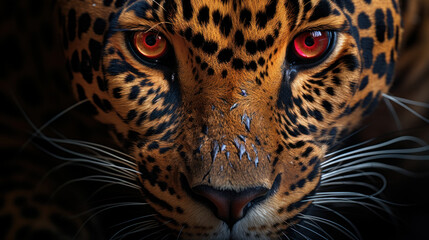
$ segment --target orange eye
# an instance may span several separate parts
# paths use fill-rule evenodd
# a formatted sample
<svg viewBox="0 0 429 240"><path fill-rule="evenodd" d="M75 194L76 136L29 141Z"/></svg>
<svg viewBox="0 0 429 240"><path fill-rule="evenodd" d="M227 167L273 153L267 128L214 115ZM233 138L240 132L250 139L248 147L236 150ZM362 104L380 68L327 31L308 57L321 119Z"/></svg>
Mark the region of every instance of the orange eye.
<svg viewBox="0 0 429 240"><path fill-rule="evenodd" d="M138 32L134 34L134 44L139 53L145 57L152 59L157 59L163 56L167 50L168 46L167 40L163 36L156 32Z"/></svg>
<svg viewBox="0 0 429 240"><path fill-rule="evenodd" d="M321 57L325 52L328 49L331 36L330 32L324 31L312 31L310 32L306 32L302 33L295 38L293 44L295 52L297 56L303 59L315 59Z"/></svg>

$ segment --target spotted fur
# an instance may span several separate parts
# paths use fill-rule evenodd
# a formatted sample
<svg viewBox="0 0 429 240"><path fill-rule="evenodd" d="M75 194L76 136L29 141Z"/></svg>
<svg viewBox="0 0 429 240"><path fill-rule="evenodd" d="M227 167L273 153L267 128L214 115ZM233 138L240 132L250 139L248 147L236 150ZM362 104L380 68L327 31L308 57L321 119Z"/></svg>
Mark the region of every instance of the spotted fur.
<svg viewBox="0 0 429 240"><path fill-rule="evenodd" d="M73 77L73 85L80 100L90 98L97 119L112 126L117 141L136 157L143 195L169 228L178 232L186 239L211 238L236 238L261 236L276 238L296 220L297 215L309 206L306 199L314 193L320 180L320 163L329 149L359 123L361 118L371 113L391 84L402 30L398 1L262 1L258 2L226 1L203 2L184 0L159 2L142 1L66 2L62 4L65 29L64 45L69 57L69 67ZM276 178L279 183L278 188L266 199L250 209L245 217L231 229L191 194L187 188L204 185L220 190L240 191L253 187L262 187L273 190ZM331 55L320 65L300 71L285 62L288 44L296 34L309 29L338 30L336 45ZM150 29L162 32L174 47L174 59L164 65L151 66L135 58L127 45L127 32Z"/></svg>

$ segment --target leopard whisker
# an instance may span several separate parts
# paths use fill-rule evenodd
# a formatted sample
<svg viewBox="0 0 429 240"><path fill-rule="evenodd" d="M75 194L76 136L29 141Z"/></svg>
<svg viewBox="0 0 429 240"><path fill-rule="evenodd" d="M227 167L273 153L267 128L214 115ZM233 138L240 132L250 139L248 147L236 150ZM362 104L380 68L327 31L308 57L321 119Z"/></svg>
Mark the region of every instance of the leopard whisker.
<svg viewBox="0 0 429 240"><path fill-rule="evenodd" d="M333 155L339 154L339 153L347 151L351 149L359 147L369 143L373 141L374 141L374 139L370 139L368 140L367 140L363 142L353 145L339 149L340 150L333 151L329 153L325 154L325 158L327 158Z"/></svg>
<svg viewBox="0 0 429 240"><path fill-rule="evenodd" d="M78 102L67 108L56 115L49 120L39 128L36 127L35 124L31 121L29 117L21 107L19 105L19 108L24 117L29 124L34 130L35 131L27 140L21 147L21 151L26 148L31 141L37 136L41 134L43 130L54 122L62 116L81 105L89 101L89 99L85 99Z"/></svg>
<svg viewBox="0 0 429 240"><path fill-rule="evenodd" d="M108 175L113 175L120 176L131 180L136 178L134 174L128 172L136 171L133 169L129 169L115 165L110 163L106 163L98 161L95 161L83 158L74 158L64 157L53 153L41 147L38 147L43 151L49 155L57 159L67 161L65 164L62 164L54 168L44 175L41 181L42 182L51 174L56 171L68 165L81 166L100 172L110 174ZM108 170L113 172L109 172L105 170L91 166L93 164L99 167L103 167ZM140 174L138 171L136 174Z"/></svg>
<svg viewBox="0 0 429 240"><path fill-rule="evenodd" d="M329 176L332 178L328 178L328 176L324 176L322 173L321 182L321 186L324 186L324 184L332 182L337 182L335 181L340 180L342 181L348 179L358 178L367 177L375 177L379 179L383 182L386 182L385 177L381 174L377 172L359 172L349 171L349 174L345 175L339 175L345 172L338 173L340 172L332 172L329 174L336 174L332 176Z"/></svg>
<svg viewBox="0 0 429 240"><path fill-rule="evenodd" d="M391 145L396 143L409 141L417 144L421 146L428 146L428 144L419 138L411 136L401 136L381 143L369 146L344 153L328 159L322 162L322 167L325 166L331 162L341 158L342 159L345 157L352 155L353 156L359 153L384 147ZM356 147L369 142L373 140L369 140L357 145L352 146L348 148L351 149L352 147ZM327 154L326 156L332 156L332 152L331 154Z"/></svg>
<svg viewBox="0 0 429 240"><path fill-rule="evenodd" d="M113 235L109 238L110 240L121 239L126 236L120 235L121 234L128 229L136 227L135 230L139 229L144 226L148 226L150 224L144 224L147 223L154 221L152 220L147 220L143 222L140 222L140 220L146 218L155 216L157 214L151 214L153 215L148 215L131 220L128 221L120 224L121 225L127 223L133 222L134 221L139 220L139 222L128 225L124 227L118 231ZM147 228L150 229L152 228Z"/></svg>
<svg viewBox="0 0 429 240"><path fill-rule="evenodd" d="M277 231L281 232L282 236L286 238L287 240L291 240L290 236L286 235L285 230L280 229L278 226L274 226L277 230ZM288 226L288 229L290 226L290 229L293 225L290 223L286 221L283 222ZM283 239L280 237L279 235L279 239Z"/></svg>
<svg viewBox="0 0 429 240"><path fill-rule="evenodd" d="M106 205L96 207L92 209L86 211L75 216L77 218L78 218L83 215L85 215L89 213L98 209L102 209L93 214L84 221L81 226L77 231L74 237L76 240L80 233L88 222L101 213L115 208L121 207L138 206L142 206L147 205L147 203L133 202L121 202L123 203L105 204Z"/></svg>
<svg viewBox="0 0 429 240"><path fill-rule="evenodd" d="M132 168L129 168L118 166L109 161L108 161L98 158L88 155L71 150L61 146L52 141L50 137L42 136L44 140L45 140L52 145L52 146L57 148L57 149L69 154L88 160L88 162L91 162L95 164L95 163L101 166L111 167L116 168L127 171L130 171L134 173L139 173L138 171Z"/></svg>
<svg viewBox="0 0 429 240"><path fill-rule="evenodd" d="M20 109L26 120L35 131L29 139L25 142L21 148L21 152L34 138L34 137L38 136L49 142L52 145L57 148L66 152L71 153L71 152L63 148L58 145L52 142L69 143L82 146L82 142L77 142L79 141L73 142L71 141L51 138L48 137L43 134L42 131L60 117L69 112L73 109L84 103L89 100L82 100L69 107L58 114L39 128L38 129L30 119L23 109L20 106ZM123 164L128 163L130 167L134 167L136 165L131 162L112 154L97 148L95 146L99 147L102 146L98 144L94 144L94 146L87 145L86 147L106 154L115 158L119 158L121 160L115 160ZM128 169L137 173L139 171ZM119 166L112 165L109 167L117 167ZM80 154L74 152L76 156ZM116 153L120 151L114 150ZM126 154L121 153L124 155ZM106 148L108 147L103 147ZM130 155L125 155L128 156Z"/></svg>
<svg viewBox="0 0 429 240"><path fill-rule="evenodd" d="M349 174L347 175L336 177L332 179L321 181L321 187L334 186L345 186L343 185L352 186L358 186L374 191L374 194L370 194L374 196L381 194L384 191L387 186L387 179L381 174L377 172L363 172L361 173ZM382 184L379 188L371 184L365 182L353 181L344 181L344 179L363 178L361 177L366 177L370 178L374 177L382 182Z"/></svg>
<svg viewBox="0 0 429 240"><path fill-rule="evenodd" d="M386 94L382 94L387 96L389 96L387 97L393 98L401 102L416 106L427 108L429 108L429 103L426 103L412 100L404 98L399 97Z"/></svg>
<svg viewBox="0 0 429 240"><path fill-rule="evenodd" d="M334 240L332 236L325 231L322 227L315 222L314 222L311 220L304 220L302 225L305 224L310 226L316 229L321 231L326 237L332 240Z"/></svg>
<svg viewBox="0 0 429 240"><path fill-rule="evenodd" d="M283 232L282 231L282 235L285 237L286 237L287 240L294 240L292 239Z"/></svg>
<svg viewBox="0 0 429 240"><path fill-rule="evenodd" d="M302 224L296 224L296 226L304 229L314 234L315 234L320 237L326 240L328 240L328 238L323 235L315 230L310 228L311 227L307 227Z"/></svg>
<svg viewBox="0 0 429 240"><path fill-rule="evenodd" d="M93 147L98 147L100 149L104 148L105 149L111 151L120 155L122 155L129 158L133 160L135 160L135 158L134 157L130 155L120 151L113 148L108 147L100 144L90 142L79 140L73 140L71 141L83 144L91 145ZM135 164L132 162L131 162L131 163Z"/></svg>
<svg viewBox="0 0 429 240"><path fill-rule="evenodd" d="M352 186L358 186L366 188L373 191L378 191L379 188L375 186L368 183L357 181L329 181L323 183L323 187L334 186L345 186L343 185Z"/></svg>
<svg viewBox="0 0 429 240"><path fill-rule="evenodd" d="M184 228L184 226L182 226L180 230L176 239L177 240L179 240L181 234Z"/></svg>
<svg viewBox="0 0 429 240"><path fill-rule="evenodd" d="M107 183L115 185L120 185L135 189L141 189L138 185L128 182L122 179L108 176L100 175L91 175L93 176L88 176L70 180L60 186L52 193L51 197L55 196L60 191L67 186L73 183L81 182L83 181L98 182Z"/></svg>
<svg viewBox="0 0 429 240"><path fill-rule="evenodd" d="M409 171L403 168L392 165L387 164L378 162L369 162L365 163L361 163L337 169L334 171L324 173L325 175L322 174L322 179L328 181L329 178L332 182L331 178L341 175L336 179L345 179L344 175L340 176L343 174L353 172L357 170L368 169L385 169L393 171L401 174L406 176L415 177L419 176L419 174ZM421 160L428 160L429 156L425 156L403 155L381 155L377 156L371 157L371 160L378 159L383 159L387 158L396 159ZM366 173L363 172L355 173L355 177L366 176ZM351 178L348 174L346 178ZM367 161L367 159L363 159L362 161ZM371 174L375 174L372 171Z"/></svg>
<svg viewBox="0 0 429 240"><path fill-rule="evenodd" d="M329 153L324 156L332 155L332 152L331 152L333 149L337 149L339 150L333 151L336 152L343 152L347 147L347 149L352 147L354 146L344 147L339 149L338 149L338 145L339 146L344 145L344 144L346 140L351 138L365 130L368 126L363 126L347 135L347 136L342 137L335 143L331 146L330 146L328 151ZM365 144L365 142L361 143L360 143L361 145ZM367 141L371 141L374 139L370 139ZM359 144L355 144L358 145L360 145Z"/></svg>
<svg viewBox="0 0 429 240"><path fill-rule="evenodd" d="M118 177L122 178L124 180L129 180L134 182L136 180L136 176L130 175L122 175L122 172L120 172L114 171L118 173L107 172L109 171L99 169L93 166L82 164L77 164L74 166L80 166L84 167L88 169L92 169L92 170L100 172L98 173L102 173L107 174L102 176L106 176ZM111 170L115 170L113 169L108 169Z"/></svg>
<svg viewBox="0 0 429 240"><path fill-rule="evenodd" d="M374 205L370 203L356 201L359 200L370 200L380 205L387 206L386 204L391 204L391 203L385 200L373 196L355 192L349 192L349 194L342 194L336 193L338 194L332 193L330 196L328 193L324 196L314 196L308 199L304 200L304 202L325 203L341 203L339 202L354 203L360 205L374 207L383 210L384 208L380 208L380 206ZM346 197L352 195L352 193L357 196L351 197Z"/></svg>
<svg viewBox="0 0 429 240"><path fill-rule="evenodd" d="M388 215L393 216L393 214L389 208L388 209L387 205L383 206L378 205L369 203L367 202L363 202L341 198L335 198L331 197L333 198L328 198L324 200L315 200L314 199L313 204L321 205L328 204L339 204L341 203L351 205L357 205L363 207L379 217L383 217L375 210L386 212Z"/></svg>
<svg viewBox="0 0 429 240"><path fill-rule="evenodd" d="M363 199L365 196L361 199L351 199L347 198L344 196L341 196L337 197L325 197L318 199L316 198L312 200L312 204L314 205L326 207L322 205L327 204L337 204L341 203L357 205L363 207L381 218L384 218L376 211L380 211L383 212L392 217L394 216L394 215L389 206L393 204L378 198L374 197L370 197L365 199ZM360 200L368 200L373 202L374 203L362 201L357 201Z"/></svg>
<svg viewBox="0 0 429 240"><path fill-rule="evenodd" d="M76 146L84 147L84 148L93 150L111 157L110 160L120 162L120 163L125 165L125 163L126 163L128 167L134 167L136 166L135 162L130 161L112 153L106 151L98 147L108 148L106 149L113 151L114 151L119 154L123 155L134 160L135 159L131 156L126 154L108 147L93 143L69 139L62 139L50 138L53 142L58 143L68 144Z"/></svg>
<svg viewBox="0 0 429 240"><path fill-rule="evenodd" d="M297 226L295 225L291 227L291 230L295 232L306 239L307 240L312 240L306 236L302 233L294 228L295 227Z"/></svg>
<svg viewBox="0 0 429 240"><path fill-rule="evenodd" d="M388 101L390 100L386 98L383 98L384 101L394 120L398 130L402 129L402 125L400 121L399 117L396 111L391 102L392 101Z"/></svg>
<svg viewBox="0 0 429 240"><path fill-rule="evenodd" d="M374 198L368 199L374 202L374 203L355 201L357 200L350 200L340 197L342 198L328 198L325 200L316 200L312 203L321 206L325 204L336 204L340 203L358 205L366 209L381 219L386 219L384 220L389 221L378 212L379 211L383 212L385 213L392 218L395 216L391 209L390 209L389 205L393 205L392 203L385 201L381 201L383 200L378 198Z"/></svg>
<svg viewBox="0 0 429 240"><path fill-rule="evenodd" d="M429 119L423 116L416 111L411 108L407 105L403 103L404 102L397 99L398 98L385 94L383 94L383 97L387 98L392 101L396 103L402 107L407 110L414 115L422 120L427 123L429 123ZM429 106L425 106L423 107L429 108ZM410 99L409 101L411 101ZM423 104L422 102L421 104ZM413 105L415 105L414 103Z"/></svg>
<svg viewBox="0 0 429 240"><path fill-rule="evenodd" d="M135 176L135 174L139 174L141 173L134 168L119 166L105 159L99 158L92 156L83 154L63 147L56 144L51 141L48 137L44 136L44 139L49 143L58 149L66 153L79 157L80 158L74 158L64 157L57 154L51 152L41 147L40 148L47 153L53 157L61 160L74 162L78 162L92 164L103 167L111 171L115 171L124 175L124 176L128 175L130 177Z"/></svg>
<svg viewBox="0 0 429 240"><path fill-rule="evenodd" d="M357 236L352 232L348 229L340 224L330 220L312 215L304 214L301 213L297 215L302 219L306 220L310 220L324 224L331 227L335 229L349 238L349 239L360 240L361 238Z"/></svg>
<svg viewBox="0 0 429 240"><path fill-rule="evenodd" d="M109 209L115 208L115 207L134 206L143 206L148 205L148 203L140 202L119 202L117 203L112 203L106 204L99 206L97 206L82 212L73 216L73 218L79 218L90 213L95 211L99 212L101 208L102 211Z"/></svg>
<svg viewBox="0 0 429 240"><path fill-rule="evenodd" d="M355 200L372 199L376 199L382 201L386 201L381 199L374 197L377 196L377 193L371 194L365 194L357 192L343 192L337 191L339 192L319 192L314 195L307 200L303 200L306 201L311 201L320 199L323 200L331 198L339 198L344 197L344 199L351 200Z"/></svg>
<svg viewBox="0 0 429 240"><path fill-rule="evenodd" d="M167 11L161 4L156 1L158 0L153 0L152 2L159 6L162 10Z"/></svg>
<svg viewBox="0 0 429 240"><path fill-rule="evenodd" d="M417 155L413 155L409 154L412 153L421 153L429 151L429 145L426 146L413 148L399 149L384 150L362 153L347 157L336 159L327 163L322 163L322 168L328 168L333 165L340 163L346 162L352 160L354 160L345 164L347 166L375 159L380 159L396 155L399 157L416 156ZM426 156L424 155L418 155L417 156ZM361 158L360 160L356 160L353 159L358 159ZM422 160L426 160L424 157ZM362 157L366 157L367 158L362 158ZM410 155L405 155L408 154Z"/></svg>
<svg viewBox="0 0 429 240"><path fill-rule="evenodd" d="M140 238L140 240L147 239L147 238L159 233L162 231L164 231L163 227L162 229L161 227L160 230L153 232L149 234L142 238ZM135 233L142 232L148 229L141 229L141 230L133 232L133 234Z"/></svg>
<svg viewBox="0 0 429 240"><path fill-rule="evenodd" d="M134 162L127 160L123 158L124 157L131 159L131 160L135 160L136 159L132 156L119 150L100 144L92 142L90 142L82 140L74 139L70 139L64 136L60 133L54 130L55 134L57 135L61 137L61 138L50 138L60 141L68 140L63 143L65 144L76 145L88 148L89 149L95 150L95 152L105 152L106 154L110 154L114 157L116 157L122 161L126 161L130 163L130 164L134 164ZM119 157L121 154L123 157ZM116 154L118 155L113 155Z"/></svg>
<svg viewBox="0 0 429 240"><path fill-rule="evenodd" d="M111 187L116 185L117 184L113 184L109 183L111 184L104 184L104 185L100 187L96 190L89 196L88 197L86 200L86 202L88 202L93 198L99 193L106 189L107 188Z"/></svg>
<svg viewBox="0 0 429 240"><path fill-rule="evenodd" d="M318 204L314 204L314 206L325 210L331 212L342 219L343 220L351 227L356 234L359 239L362 239L362 236L361 236L359 231L357 227L346 217L342 214L335 210L326 206L325 206Z"/></svg>
<svg viewBox="0 0 429 240"><path fill-rule="evenodd" d="M101 170L100 168L94 167L93 167L89 164L87 164L87 160L83 159L73 159L73 162L69 159L64 157L58 156L42 148L41 147L42 150L58 159L64 159L69 162L67 162L56 167L52 169L43 176L36 186L36 189L39 189L43 187L43 184L50 175L54 172L67 166L80 166L84 168L92 169L92 170L115 176L119 178L123 178L124 179L122 183L122 185L124 185L128 184L133 188L139 188L135 186L137 185L132 186L133 182L135 182L135 176L131 175L124 175L124 173L120 171L116 171L116 173ZM71 183L70 181L61 186L53 193L51 197L55 196L62 188ZM112 180L112 185L116 185L119 183L117 182L113 182ZM113 171L114 169L106 167L109 170ZM83 162L85 164L80 164L79 162ZM126 182L125 179L129 179Z"/></svg>
<svg viewBox="0 0 429 240"><path fill-rule="evenodd" d="M117 224L113 225L112 228L115 227L116 227L126 224L139 220L149 217L153 217L159 215L157 214L151 214L149 215L141 216L134 218L130 220L127 220Z"/></svg>
<svg viewBox="0 0 429 240"><path fill-rule="evenodd" d="M170 236L171 234L172 233L168 233L160 240L163 240Z"/></svg>
<svg viewBox="0 0 429 240"><path fill-rule="evenodd" d="M172 221L168 221L166 222L161 223L163 224L156 226L160 228L160 230L151 233L142 238L139 238L142 240L147 238L164 230L165 229L161 227L163 226L171 222ZM131 232L129 234L133 234L147 230L149 229L140 229L139 231ZM127 232L127 235L124 235L124 237L127 236L128 234Z"/></svg>

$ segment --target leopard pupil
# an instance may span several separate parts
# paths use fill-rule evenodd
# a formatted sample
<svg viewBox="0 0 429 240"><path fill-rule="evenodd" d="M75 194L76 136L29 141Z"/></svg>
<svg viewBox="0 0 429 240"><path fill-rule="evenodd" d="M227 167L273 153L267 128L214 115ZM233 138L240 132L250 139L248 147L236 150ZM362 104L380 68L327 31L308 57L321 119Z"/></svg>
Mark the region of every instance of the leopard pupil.
<svg viewBox="0 0 429 240"><path fill-rule="evenodd" d="M156 43L156 36L154 35L150 35L146 37L145 41L148 46L154 46Z"/></svg>
<svg viewBox="0 0 429 240"><path fill-rule="evenodd" d="M310 47L314 45L315 41L314 43L314 38L310 36L309 35L306 39L305 37L305 44Z"/></svg>

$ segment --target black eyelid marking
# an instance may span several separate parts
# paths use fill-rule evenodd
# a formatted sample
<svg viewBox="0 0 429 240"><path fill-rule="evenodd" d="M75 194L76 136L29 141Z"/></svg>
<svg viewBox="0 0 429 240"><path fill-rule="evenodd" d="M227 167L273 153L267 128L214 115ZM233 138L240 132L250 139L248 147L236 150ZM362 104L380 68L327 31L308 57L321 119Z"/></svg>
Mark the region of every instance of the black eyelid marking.
<svg viewBox="0 0 429 240"><path fill-rule="evenodd" d="M139 32L156 32L163 35L165 37L169 40L169 34L162 29L158 28L155 22L153 26L148 25L144 25L138 24L126 26L120 26L113 28L110 30L111 32L120 33L121 32L126 34L132 32L132 33Z"/></svg>
<svg viewBox="0 0 429 240"><path fill-rule="evenodd" d="M344 25L344 24L340 27L336 25L325 24L321 24L323 25L311 26L307 27L301 30L296 34L294 35L296 36L300 34L305 32L318 31L327 31L339 33L347 33L348 31L348 25Z"/></svg>

